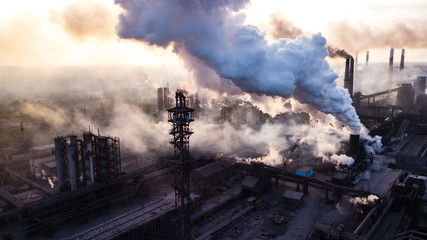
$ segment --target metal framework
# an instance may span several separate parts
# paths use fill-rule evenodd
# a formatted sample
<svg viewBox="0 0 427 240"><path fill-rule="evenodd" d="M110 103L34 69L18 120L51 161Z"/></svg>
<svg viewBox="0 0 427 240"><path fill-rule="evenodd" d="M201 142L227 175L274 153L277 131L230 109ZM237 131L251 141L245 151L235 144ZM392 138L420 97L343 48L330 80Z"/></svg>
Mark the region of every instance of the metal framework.
<svg viewBox="0 0 427 240"><path fill-rule="evenodd" d="M83 134L83 140L79 139L75 136L59 137L55 138L55 149L54 153L56 157L58 182L60 191L74 190L91 184L95 182L107 181L114 177L118 176L121 172L120 139L115 137L98 136L89 132Z"/></svg>
<svg viewBox="0 0 427 240"><path fill-rule="evenodd" d="M120 143L120 139L117 137L108 137L109 152L109 160L110 158L109 165L109 173L110 177L114 177L119 175L121 171Z"/></svg>
<svg viewBox="0 0 427 240"><path fill-rule="evenodd" d="M96 164L95 178L99 181L104 181L116 176L121 172L120 144L119 138L115 137L116 138L108 137L95 137L96 144L95 166Z"/></svg>
<svg viewBox="0 0 427 240"><path fill-rule="evenodd" d="M175 181L175 211L177 215L177 230L176 234L178 239L191 239L191 223L190 219L191 209L190 186L190 181L191 159L189 151L189 138L193 132L192 132L188 125L194 120L194 109L186 107L185 99L187 99L182 92L177 92L175 97L176 99L176 105L174 108L168 109L168 122L172 123L172 128L170 133L173 137L170 141L174 148L175 159L171 161L176 167L178 171Z"/></svg>
<svg viewBox="0 0 427 240"><path fill-rule="evenodd" d="M68 169L67 148L67 142L65 138L63 137L56 137L54 140L55 146L55 150L57 170L58 188L60 191L64 191L68 190L69 186L69 182L66 181L66 180L68 173Z"/></svg>
<svg viewBox="0 0 427 240"><path fill-rule="evenodd" d="M295 143L289 151L287 155L283 157L283 169L285 169L286 171L287 164L291 158L293 154L298 147L300 143L300 139L297 139L297 141Z"/></svg>

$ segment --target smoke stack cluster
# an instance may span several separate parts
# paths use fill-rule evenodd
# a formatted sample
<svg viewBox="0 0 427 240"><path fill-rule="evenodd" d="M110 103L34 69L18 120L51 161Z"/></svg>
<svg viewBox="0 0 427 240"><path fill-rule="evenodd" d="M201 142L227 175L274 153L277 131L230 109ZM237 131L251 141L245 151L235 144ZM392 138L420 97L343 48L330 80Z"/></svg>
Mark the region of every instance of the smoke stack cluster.
<svg viewBox="0 0 427 240"><path fill-rule="evenodd" d="M346 58L345 79L344 77L344 89L345 87L348 91L351 97L353 97L353 88L354 70L354 61L353 57L350 56L349 58Z"/></svg>
<svg viewBox="0 0 427 240"><path fill-rule="evenodd" d="M106 181L120 174L121 170L120 143L119 138L108 137L96 135L89 133L83 133L83 140L74 135L63 137L59 136L54 139L55 149L54 149L57 173L58 187L59 191L75 190L80 187L87 186L97 182Z"/></svg>

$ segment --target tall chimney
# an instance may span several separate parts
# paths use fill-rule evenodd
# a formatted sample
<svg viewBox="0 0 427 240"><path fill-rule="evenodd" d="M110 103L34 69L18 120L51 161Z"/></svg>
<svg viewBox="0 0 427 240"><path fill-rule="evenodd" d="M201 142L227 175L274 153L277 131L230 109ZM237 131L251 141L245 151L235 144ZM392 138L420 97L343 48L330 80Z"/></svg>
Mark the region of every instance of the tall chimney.
<svg viewBox="0 0 427 240"><path fill-rule="evenodd" d="M366 66L368 66L369 60L369 51L367 51L366 54Z"/></svg>
<svg viewBox="0 0 427 240"><path fill-rule="evenodd" d="M68 151L68 162L69 178L71 189L72 190L78 189L77 188L77 171L76 166L78 163L78 158L77 153L78 155L77 148L77 137L75 136L70 136L70 144L67 149Z"/></svg>
<svg viewBox="0 0 427 240"><path fill-rule="evenodd" d="M400 71L401 70L405 69L404 68L404 61L405 53L405 49L402 49L401 54Z"/></svg>
<svg viewBox="0 0 427 240"><path fill-rule="evenodd" d="M415 97L419 96L417 95L425 94L426 84L427 77L425 76L417 76L417 78L414 82Z"/></svg>
<svg viewBox="0 0 427 240"><path fill-rule="evenodd" d="M23 121L21 121L20 124L21 138L22 143L22 147L25 147L25 143L24 128Z"/></svg>
<svg viewBox="0 0 427 240"><path fill-rule="evenodd" d="M158 110L159 112L163 110L164 110L164 105L163 98L164 100L163 93L163 88L158 88L157 91L157 96Z"/></svg>
<svg viewBox="0 0 427 240"><path fill-rule="evenodd" d="M349 92L351 97L353 97L353 88L354 72L354 60L352 57L350 60L350 66L349 83L349 87L348 85Z"/></svg>
<svg viewBox="0 0 427 240"><path fill-rule="evenodd" d="M353 96L353 87L354 69L354 59L351 57L350 57L346 59L345 77L344 80L344 88L346 88L349 92L350 96Z"/></svg>
<svg viewBox="0 0 427 240"><path fill-rule="evenodd" d="M65 158L64 153L65 144L63 138L61 137L57 137L54 139L55 149L55 155L56 165L57 175L58 189L59 191L63 191L65 186L65 180L66 172L65 170L67 166L64 163L63 159Z"/></svg>
<svg viewBox="0 0 427 240"><path fill-rule="evenodd" d="M350 136L349 147L349 152L352 153L357 153L359 149L359 141L360 139L359 135L355 134L351 134Z"/></svg>
<svg viewBox="0 0 427 240"><path fill-rule="evenodd" d="M388 75L390 87L392 86L392 82L393 68L393 62L394 52L394 48L391 48L390 51L389 66L389 71Z"/></svg>

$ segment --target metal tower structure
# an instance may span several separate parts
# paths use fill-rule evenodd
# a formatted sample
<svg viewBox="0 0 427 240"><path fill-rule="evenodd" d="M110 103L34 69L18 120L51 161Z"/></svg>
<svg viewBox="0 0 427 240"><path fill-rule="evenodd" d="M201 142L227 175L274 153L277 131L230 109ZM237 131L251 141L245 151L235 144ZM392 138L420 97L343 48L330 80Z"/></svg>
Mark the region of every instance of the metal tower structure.
<svg viewBox="0 0 427 240"><path fill-rule="evenodd" d="M177 215L176 224L177 222L177 230L176 234L178 239L191 239L191 223L190 218L191 210L190 187L190 176L191 160L189 150L189 136L193 133L189 127L189 125L194 119L194 109L186 107L185 97L182 92L177 92L175 97L176 99L176 106L167 110L168 112L168 122L172 122L172 128L170 133L173 137L170 142L174 147L174 151L175 157L172 161L178 171L175 181L175 211Z"/></svg>

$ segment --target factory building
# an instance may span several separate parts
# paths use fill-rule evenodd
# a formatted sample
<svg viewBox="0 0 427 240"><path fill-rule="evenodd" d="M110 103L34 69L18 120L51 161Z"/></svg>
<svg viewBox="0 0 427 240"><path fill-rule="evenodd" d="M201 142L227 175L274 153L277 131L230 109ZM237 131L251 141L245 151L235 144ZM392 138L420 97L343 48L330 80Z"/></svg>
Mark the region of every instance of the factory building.
<svg viewBox="0 0 427 240"><path fill-rule="evenodd" d="M191 176L191 181L194 183L202 182L205 185L209 185L214 186L224 181L228 181L228 179L236 174L236 170L234 165L228 161L217 161L196 169L192 171Z"/></svg>
<svg viewBox="0 0 427 240"><path fill-rule="evenodd" d="M115 138L103 136L98 136L89 132L83 134L83 139L77 139L77 136L57 137L54 139L55 145L55 157L57 172L58 189L65 191L69 189L75 190L79 187L87 186L97 182L108 180L119 175L121 171L120 144L119 138Z"/></svg>

